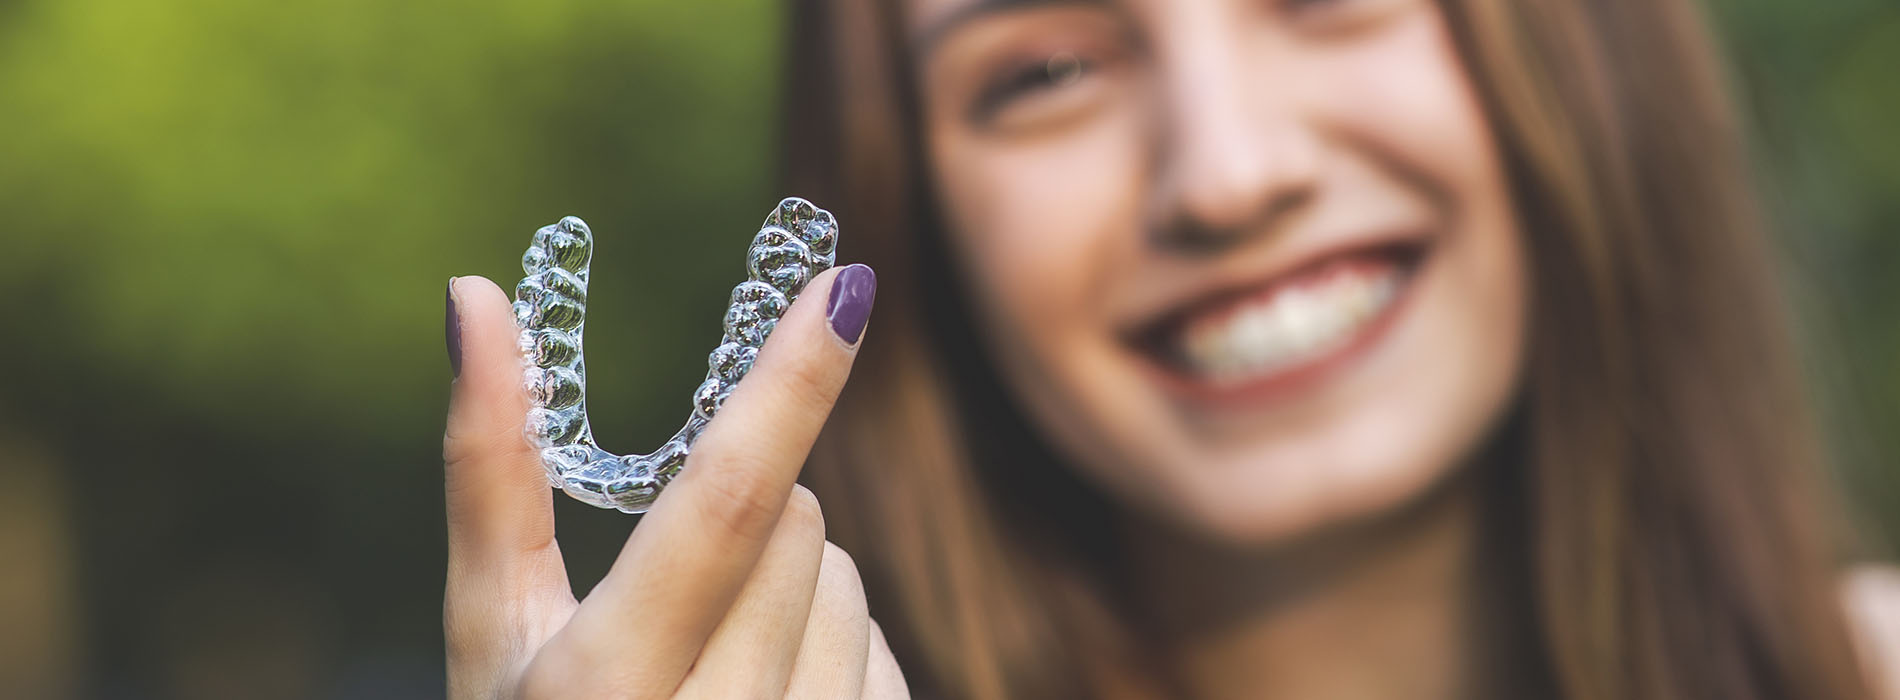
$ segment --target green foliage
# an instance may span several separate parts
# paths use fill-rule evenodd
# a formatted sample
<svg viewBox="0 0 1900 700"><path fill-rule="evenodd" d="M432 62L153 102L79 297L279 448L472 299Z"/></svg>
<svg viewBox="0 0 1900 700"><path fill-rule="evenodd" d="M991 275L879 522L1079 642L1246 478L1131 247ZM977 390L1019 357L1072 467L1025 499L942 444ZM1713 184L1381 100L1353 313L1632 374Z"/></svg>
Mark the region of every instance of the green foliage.
<svg viewBox="0 0 1900 700"><path fill-rule="evenodd" d="M674 362L688 351L645 341L688 336L709 342L717 333L678 307L718 309L722 293L701 272L732 272L747 235L775 199L768 191L777 23L761 2L578 0L532 2L179 0L175 2L37 2L6 8L0 19L0 211L7 212L6 254L0 257L0 292L28 302L7 308L9 327L38 330L0 357L142 387L164 403L153 410L251 432L322 430L388 440L435 423L447 372L437 333L443 283L452 274L483 273L509 286L519 274L513 260L533 229L570 212L587 217L602 234L603 288L616 298L654 298L674 284L696 293L658 310L600 305L601 329L646 329L597 334L607 351ZM683 401L691 386L649 392ZM277 404L264 414L247 397Z"/></svg>
<svg viewBox="0 0 1900 700"><path fill-rule="evenodd" d="M0 211L8 212L0 281L9 327L36 329L0 358L145 388L174 414L268 433L289 427L285 414L259 415L237 397L262 396L325 430L389 440L430 421L439 404L443 364L434 334L438 288L451 273L480 273L511 282L513 251L534 227L570 212L588 217L602 234L602 268L621 272L603 277L610 298L650 299L680 288L679 303L651 309L601 305L596 343L627 359L601 363L604 412L644 417L665 412L656 399L681 393L660 374L629 369L637 358L684 371L711 326L687 311L717 308L719 266L769 199L777 18L763 0L553 0L538 2L181 0L156 3L76 1L0 5ZM1869 362L1900 348L1900 324L1886 319L1900 284L1877 268L1900 252L1884 233L1899 220L1900 136L1889 126L1900 105L1892 70L1900 61L1900 9L1878 0L1716 2L1762 124L1779 200L1815 278L1831 281L1819 301L1844 303L1846 339ZM1885 407L1900 403L1900 372L1875 366Z"/></svg>
<svg viewBox="0 0 1900 700"><path fill-rule="evenodd" d="M1887 0L1830 0L1824 3L1783 0L1718 0L1714 4L1738 68L1744 105L1756 122L1764 190L1783 237L1809 347L1810 372L1822 393L1824 418L1849 483L1865 511L1885 520L1872 523L1875 548L1892 547L1900 530L1900 475L1894 468L1900 452L1900 320L1900 277L1891 273L1900 252L1900 132L1892 128L1900 111L1900 84L1893 75L1900 62L1900 5Z"/></svg>
<svg viewBox="0 0 1900 700"><path fill-rule="evenodd" d="M589 340L592 414L609 446L649 446L674 428L714 339L726 287L740 276L740 252L764 211L783 194L772 189L779 20L768 0L11 0L0 0L0 339L0 360L11 372L0 390L0 421L22 420L75 473L98 471L73 518L97 640L89 664L104 687L135 681L195 647L162 633L168 609L210 629L271 611L195 588L228 570L303 593L285 599L341 609L342 642L291 646L408 661L420 677L439 680L440 539L435 452L448 373L438 329L446 278L478 273L510 286L531 231L568 213L586 217L599 237ZM1891 0L1710 0L1735 59L1742 103L1757 127L1765 189L1783 230L1834 434L1861 502L1875 513L1900 513L1894 458L1900 457L1900 274L1900 128L1900 7ZM629 521L560 500L564 549L582 587L606 568ZM329 639L313 628L284 627L286 639ZM230 671L224 662L176 665Z"/></svg>

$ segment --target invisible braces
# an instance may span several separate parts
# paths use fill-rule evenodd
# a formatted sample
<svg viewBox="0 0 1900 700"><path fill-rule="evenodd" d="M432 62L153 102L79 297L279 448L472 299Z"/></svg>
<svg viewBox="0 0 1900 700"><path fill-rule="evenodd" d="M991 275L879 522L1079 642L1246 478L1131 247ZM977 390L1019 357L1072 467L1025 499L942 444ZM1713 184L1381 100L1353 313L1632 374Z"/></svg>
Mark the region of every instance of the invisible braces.
<svg viewBox="0 0 1900 700"><path fill-rule="evenodd" d="M521 262L526 276L516 287L515 316L521 331L518 342L526 365L523 378L533 407L527 412L525 430L528 441L537 449L551 484L581 502L631 513L645 512L668 483L679 475L696 440L755 361L758 352L786 310L811 279L834 264L838 229L834 216L801 198L785 198L768 216L749 246L747 258L748 280L734 287L725 316L721 344L709 355L709 373L694 393L692 413L680 431L650 454L622 456L604 450L595 443L586 410L584 361L582 344L593 237L588 225L572 215L537 231Z"/></svg>

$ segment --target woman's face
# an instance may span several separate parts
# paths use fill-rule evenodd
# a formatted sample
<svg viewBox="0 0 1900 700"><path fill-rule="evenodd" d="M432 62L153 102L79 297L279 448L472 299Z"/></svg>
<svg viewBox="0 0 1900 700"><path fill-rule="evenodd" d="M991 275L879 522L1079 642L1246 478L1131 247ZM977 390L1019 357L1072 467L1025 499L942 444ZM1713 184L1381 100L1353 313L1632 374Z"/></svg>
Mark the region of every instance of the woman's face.
<svg viewBox="0 0 1900 700"><path fill-rule="evenodd" d="M1492 135L1436 5L1429 0L910 0L909 21L922 85L925 143L953 242L996 361L1037 424L1085 473L1127 502L1217 538L1238 543L1266 543L1398 508L1466 460L1511 399L1524 341L1526 286L1519 236Z"/></svg>

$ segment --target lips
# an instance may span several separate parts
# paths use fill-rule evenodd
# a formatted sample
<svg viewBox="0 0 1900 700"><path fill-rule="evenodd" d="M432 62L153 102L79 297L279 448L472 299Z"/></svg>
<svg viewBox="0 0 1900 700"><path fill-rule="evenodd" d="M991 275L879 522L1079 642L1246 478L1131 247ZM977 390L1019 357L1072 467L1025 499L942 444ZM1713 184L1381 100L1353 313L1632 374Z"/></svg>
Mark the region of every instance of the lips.
<svg viewBox="0 0 1900 700"><path fill-rule="evenodd" d="M1133 342L1170 387L1199 398L1230 399L1274 391L1324 373L1371 343L1396 313L1410 280L1429 249L1425 240L1414 239L1360 246L1324 254L1301 266L1251 286L1226 290L1182 306L1140 329Z"/></svg>

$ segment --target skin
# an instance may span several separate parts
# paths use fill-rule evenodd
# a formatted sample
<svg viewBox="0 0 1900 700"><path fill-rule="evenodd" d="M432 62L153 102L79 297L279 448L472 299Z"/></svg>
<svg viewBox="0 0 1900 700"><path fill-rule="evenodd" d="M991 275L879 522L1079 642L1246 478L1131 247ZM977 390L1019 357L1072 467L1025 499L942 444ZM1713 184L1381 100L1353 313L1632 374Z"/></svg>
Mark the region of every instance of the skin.
<svg viewBox="0 0 1900 700"><path fill-rule="evenodd" d="M1300 4L1213 0L1029 3L1003 12L971 0L914 0L911 10L929 156L966 277L1005 375L1039 424L1087 476L1124 495L1132 517L1154 520L1128 543L1144 566L1143 584L1197 695L1208 697L1450 697L1467 685L1454 673L1470 641L1456 637L1471 581L1469 497L1424 498L1468 454L1509 398L1522 345L1523 280L1516 235L1493 143L1431 3L1420 0L1335 0ZM611 574L582 602L573 600L553 537L549 490L519 437L522 412L505 294L483 280L464 277L454 285L466 352L447 439L451 554L445 616L455 697L694 696L901 697L902 679L868 616L850 559L824 543L818 504L792 483L854 352L825 333L806 293L693 454L694 462L637 527ZM1257 285L1317 250L1392 230L1430 239L1430 254L1410 285L1408 307L1372 348L1316 380L1260 400L1207 404L1167 393L1124 341L1129 327L1223 286ZM1070 63L1058 85L1035 85L976 116L971 105L990 83L1061 55ZM779 429L726 432L735 423Z"/></svg>
<svg viewBox="0 0 1900 700"><path fill-rule="evenodd" d="M1265 542L1311 532L1321 524L1387 511L1417 496L1471 452L1514 390L1523 342L1525 289L1518 233L1491 133L1433 4L1424 0L1329 0L1300 4L1207 0L1056 4L983 14L946 30L931 29L969 0L915 0L917 31L938 36L921 61L928 143L945 211L996 357L1036 419L1092 477L1181 525L1232 541ZM1266 400L1219 406L1179 399L1154 382L1122 334L1225 283L1258 286L1307 253L1386 231L1424 231L1434 246L1396 323L1374 349L1322 380ZM1062 53L1093 57L1102 67L1067 84L1022 93L985 122L967 114L982 85L1024 55L1032 62ZM1191 227L1215 231L1217 245L1187 245L1172 231Z"/></svg>
<svg viewBox="0 0 1900 700"><path fill-rule="evenodd" d="M535 455L521 437L528 401L520 385L515 328L507 295L487 279L468 277L452 280L450 289L462 337L463 369L456 380L444 444L449 553L444 615L451 698L636 698L675 697L908 698L902 675L867 608L857 569L845 552L826 541L817 499L793 482L845 379L857 350L829 330L823 306L837 270L821 274L789 309L751 372L701 437L684 472L634 530L611 571L583 600L575 600L555 538L552 497Z"/></svg>
<svg viewBox="0 0 1900 700"><path fill-rule="evenodd" d="M908 0L905 4L933 181L992 355L1033 420L1081 473L1125 504L1131 584L1189 694L1203 698L1455 698L1528 696L1496 670L1520 666L1485 610L1496 585L1485 577L1469 464L1516 392L1525 340L1526 267L1496 144L1435 4L1426 0L1184 0L1060 1ZM520 437L522 411L507 296L485 280L461 277L453 285L466 350L445 440L451 553L445 609L452 697L907 697L902 676L867 608L854 564L825 538L818 502L793 481L856 353L823 329L822 290L802 296L691 457L693 463L636 528L610 575L582 602L572 596L554 537L549 488ZM1302 381L1241 400L1203 400L1169 388L1128 341L1129 330L1211 293L1261 285L1314 252L1399 231L1429 246L1387 328L1365 347ZM1850 595L1862 636L1871 657L1894 659L1899 578L1861 576ZM1103 698L1166 697L1172 692L1111 666L1090 682Z"/></svg>
<svg viewBox="0 0 1900 700"><path fill-rule="evenodd" d="M1497 147L1435 4L1424 0L1030 2L991 7L972 0L913 0L908 6L923 101L924 134L946 223L995 360L1032 418L1081 472L1126 503L1137 585L1169 639L1190 689L1199 697L1470 697L1482 683L1462 672L1483 642L1464 630L1476 629L1473 496L1455 478L1515 393L1525 335L1525 264ZM1150 360L1128 342L1128 332L1216 292L1260 286L1314 254L1395 231L1430 242L1391 324L1369 347L1290 388L1235 401L1185 397L1156 378Z"/></svg>

